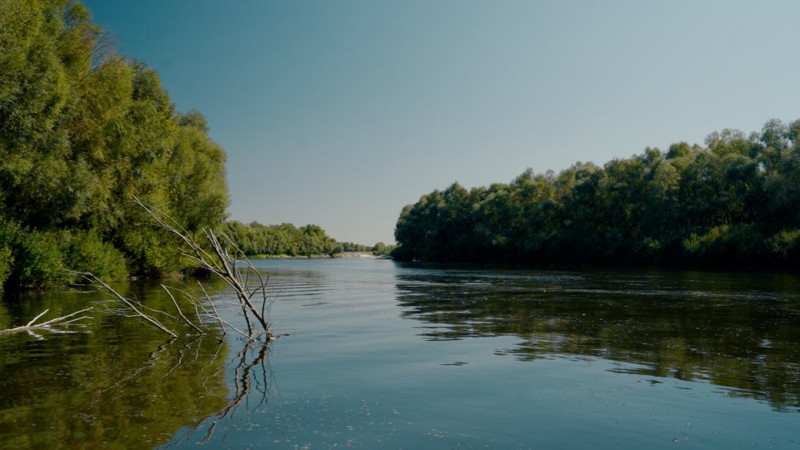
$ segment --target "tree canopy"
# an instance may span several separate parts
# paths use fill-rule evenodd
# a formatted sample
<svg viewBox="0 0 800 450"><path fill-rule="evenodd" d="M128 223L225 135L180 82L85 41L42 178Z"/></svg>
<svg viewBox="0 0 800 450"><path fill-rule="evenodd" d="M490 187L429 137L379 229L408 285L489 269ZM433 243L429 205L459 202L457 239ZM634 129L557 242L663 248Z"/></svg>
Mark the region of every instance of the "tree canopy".
<svg viewBox="0 0 800 450"><path fill-rule="evenodd" d="M435 190L401 211L394 234L399 245L393 254L397 259L412 260L526 263L531 264L568 263L630 263L747 266L797 266L800 262L800 147L800 120L788 124L770 119L759 132L749 135L729 129L709 134L704 146L673 143L666 152L653 147L629 158L612 160L601 167L591 163L577 163L560 173L535 174L529 169L511 182L466 190L456 182L443 191Z"/></svg>
<svg viewBox="0 0 800 450"><path fill-rule="evenodd" d="M178 113L154 69L115 53L101 29L90 21L90 13L81 3L70 0L3 0L0 4L0 280L19 287L44 287L71 281L70 271L91 271L102 277L117 278L130 274L153 276L183 268L184 264L172 237L158 228L134 202L133 195L184 224L188 231L221 226L228 202L224 150L210 139L205 118L198 112Z"/></svg>

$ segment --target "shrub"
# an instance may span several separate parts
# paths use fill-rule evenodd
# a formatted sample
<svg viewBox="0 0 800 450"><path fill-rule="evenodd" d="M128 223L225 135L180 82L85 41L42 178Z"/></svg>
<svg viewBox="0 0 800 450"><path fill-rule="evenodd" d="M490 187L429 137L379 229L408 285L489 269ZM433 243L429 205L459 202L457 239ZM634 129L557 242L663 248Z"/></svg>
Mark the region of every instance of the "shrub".
<svg viewBox="0 0 800 450"><path fill-rule="evenodd" d="M121 234L122 245L132 274L155 278L187 268L179 250L179 243L165 231L146 227L125 229Z"/></svg>
<svg viewBox="0 0 800 450"><path fill-rule="evenodd" d="M14 258L15 264L10 275L17 280L20 287L27 288L44 289L66 284L72 280L72 276L67 270L61 249L61 233L32 231L19 233L16 237Z"/></svg>
<svg viewBox="0 0 800 450"><path fill-rule="evenodd" d="M78 272L88 272L105 281L118 280L126 278L128 274L124 255L110 244L104 241L93 231L79 231L71 233L63 232L64 238L64 263L70 270Z"/></svg>
<svg viewBox="0 0 800 450"><path fill-rule="evenodd" d="M758 262L765 254L765 249L763 236L755 226L746 224L733 226L723 225L710 228L704 235L692 234L682 242L684 251L692 257L694 262L709 263L716 265L728 265L737 263L746 264L752 264Z"/></svg>

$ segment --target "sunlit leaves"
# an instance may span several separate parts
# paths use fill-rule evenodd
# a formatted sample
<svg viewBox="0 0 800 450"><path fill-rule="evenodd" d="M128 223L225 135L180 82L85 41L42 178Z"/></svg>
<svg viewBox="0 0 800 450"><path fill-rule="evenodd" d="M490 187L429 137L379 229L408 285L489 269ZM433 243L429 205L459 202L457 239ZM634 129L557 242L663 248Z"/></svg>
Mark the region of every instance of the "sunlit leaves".
<svg viewBox="0 0 800 450"><path fill-rule="evenodd" d="M800 152L798 141L799 120L788 126L771 119L760 133L747 137L741 131L728 129L708 135L706 148L680 143L671 145L665 154L649 147L640 155L610 161L602 168L581 162L555 175L551 173L534 176L530 169L509 184L496 183L487 188L461 189L456 197L436 190L403 209L398 220L395 236L400 246L394 253L397 258L442 261L481 261L537 263L570 262L661 263L743 265L796 264L796 243L791 230L800 228Z"/></svg>
<svg viewBox="0 0 800 450"><path fill-rule="evenodd" d="M132 200L132 195L185 223L189 230L218 226L224 218L228 201L224 167L225 151L209 139L207 121L197 112L179 116L156 72L143 63L126 60L109 50L100 28L90 22L90 14L82 4L69 0L4 0L0 8L0 218L21 224L21 233L33 236L30 240L16 239L8 261L15 260L12 279L34 278L39 275L24 275L20 255L31 254L24 245L43 249L41 255L54 255L53 270L58 270L56 252L71 252L62 247L50 253L45 237L60 230L92 231L90 235L105 250L89 253L99 260L112 258L110 274L122 274L114 250L128 257L128 267L135 273L154 275L181 268L179 253L168 236L153 228L149 219Z"/></svg>

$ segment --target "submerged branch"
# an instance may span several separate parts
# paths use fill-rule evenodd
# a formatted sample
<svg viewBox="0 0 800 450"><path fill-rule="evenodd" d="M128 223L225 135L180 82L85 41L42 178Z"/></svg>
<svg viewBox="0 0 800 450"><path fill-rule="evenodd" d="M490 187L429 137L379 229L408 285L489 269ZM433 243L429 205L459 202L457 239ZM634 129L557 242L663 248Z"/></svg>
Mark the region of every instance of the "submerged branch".
<svg viewBox="0 0 800 450"><path fill-rule="evenodd" d="M201 334L205 334L205 331L201 329L193 323L185 316L172 293L166 286L162 284L161 286L168 295L172 301L181 318L185 321L184 322Z"/></svg>
<svg viewBox="0 0 800 450"><path fill-rule="evenodd" d="M208 251L189 235L188 231L164 213L147 205L134 196L134 200L162 227L179 238L185 245L184 254L198 263L200 267L222 278L234 291L236 300L235 305L239 307L247 327L246 333L221 317L215 303L226 299L212 299L201 283L200 287L208 305L204 306L193 293L176 289L183 294L181 299L190 303L195 311L196 323L186 316L171 288L161 285L175 307L178 316L157 309L153 309L133 299L127 298L92 273L72 272L83 277L92 285L113 295L125 307L116 309L115 313L125 316L137 317L173 338L178 338L182 334L167 326L154 316L166 317L175 322L182 322L199 335L207 334L204 317L217 321L223 333L229 328L251 342L262 338L267 342L277 339L270 327L268 315L271 304L267 288L268 278L264 278L229 237L222 235L228 246L235 252L233 257L212 230L201 229L207 241ZM76 323L89 317L74 317L90 308L41 323L36 323L47 311L40 313L24 326L0 331L1 334L44 329L57 332L55 327L82 326ZM256 322L263 331L257 332L253 329ZM245 265L241 271L239 261L243 261ZM251 282L258 285L252 287Z"/></svg>
<svg viewBox="0 0 800 450"><path fill-rule="evenodd" d="M94 308L90 307L59 317L40 323L35 322L49 311L49 309L42 312L25 325L4 330L0 330L0 334L10 334L20 332L31 332L39 330L43 330L60 333L70 332L59 328L72 326L83 327L86 325L77 323L82 320L89 319L89 316L74 317L82 313L92 310Z"/></svg>
<svg viewBox="0 0 800 450"><path fill-rule="evenodd" d="M143 319L148 323L166 333L172 337L177 338L178 334L167 328L156 319L142 312L133 301L121 295L109 285L90 273L86 273L85 276L92 282L115 296L129 308L135 312L137 316Z"/></svg>

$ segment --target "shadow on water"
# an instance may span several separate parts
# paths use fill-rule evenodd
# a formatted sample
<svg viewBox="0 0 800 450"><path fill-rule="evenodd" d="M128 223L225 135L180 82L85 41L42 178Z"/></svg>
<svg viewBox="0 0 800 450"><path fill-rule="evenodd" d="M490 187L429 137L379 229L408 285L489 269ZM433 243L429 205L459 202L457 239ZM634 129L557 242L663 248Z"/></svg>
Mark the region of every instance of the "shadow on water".
<svg viewBox="0 0 800 450"><path fill-rule="evenodd" d="M404 269L397 274L398 301L404 309L402 316L422 322L420 335L429 340L453 340L474 337L507 335L520 338L514 347L497 350L499 354L513 355L524 361L560 357L595 357L634 364L615 370L649 376L706 381L729 388L730 395L748 397L767 402L777 411L800 411L800 284L796 276L768 274L727 274L693 272L589 270L559 271L456 269Z"/></svg>
<svg viewBox="0 0 800 450"><path fill-rule="evenodd" d="M150 448L172 442L177 431L205 428L209 438L218 420L233 415L240 405L257 397L250 392L256 389L262 403L267 400L268 372L266 363L268 345L247 346L230 358L229 342L212 335L173 339L135 318L122 316L107 305L108 295L96 292L68 291L38 295L7 296L0 304L0 326L7 327L25 323L44 309L50 309L52 315L61 315L93 304L98 311L85 329L67 334L44 332L38 334L20 333L0 337L0 448ZM159 286L131 285L125 287L124 294L145 301L149 306L165 310L170 301ZM230 369L235 373L235 383L227 384Z"/></svg>

